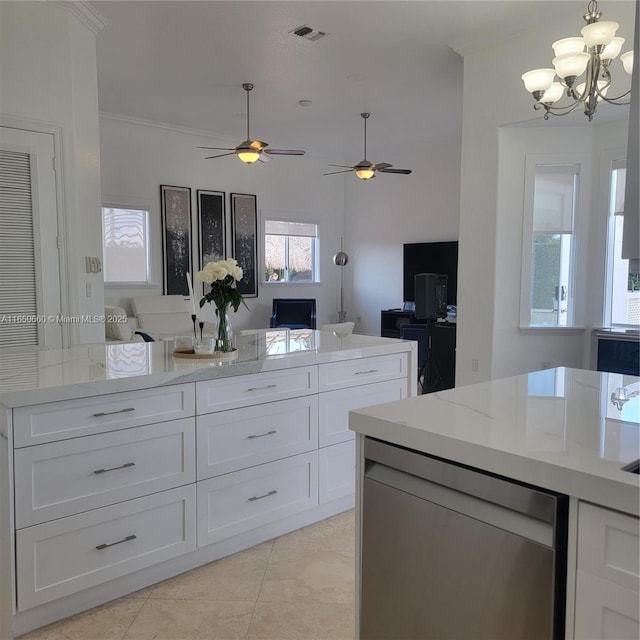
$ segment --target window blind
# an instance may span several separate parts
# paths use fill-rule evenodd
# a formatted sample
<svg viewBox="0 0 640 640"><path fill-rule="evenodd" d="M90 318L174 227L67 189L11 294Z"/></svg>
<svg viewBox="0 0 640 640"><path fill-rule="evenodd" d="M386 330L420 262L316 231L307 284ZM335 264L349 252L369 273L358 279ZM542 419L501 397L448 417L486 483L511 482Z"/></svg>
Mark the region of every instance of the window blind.
<svg viewBox="0 0 640 640"><path fill-rule="evenodd" d="M265 233L271 235L294 236L317 237L317 224L313 223L307 223L286 221L270 220L265 220Z"/></svg>
<svg viewBox="0 0 640 640"><path fill-rule="evenodd" d="M625 192L626 180L626 160L617 160L612 163L612 168L615 178L614 203L614 215L624 215Z"/></svg>
<svg viewBox="0 0 640 640"><path fill-rule="evenodd" d="M37 301L31 165L30 153L0 149L0 345L0 349L17 345L30 346L38 346Z"/></svg>
<svg viewBox="0 0 640 640"><path fill-rule="evenodd" d="M558 234L573 233L573 225L575 202L575 195L577 191L577 181L580 171L580 167L576 165L547 165L536 167L533 224L533 233Z"/></svg>

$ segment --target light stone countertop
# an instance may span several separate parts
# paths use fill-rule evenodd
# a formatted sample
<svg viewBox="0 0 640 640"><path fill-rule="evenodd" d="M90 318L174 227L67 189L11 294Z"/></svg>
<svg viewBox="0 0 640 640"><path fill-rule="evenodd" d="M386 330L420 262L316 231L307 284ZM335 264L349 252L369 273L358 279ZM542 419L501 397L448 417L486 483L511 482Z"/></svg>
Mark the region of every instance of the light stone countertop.
<svg viewBox="0 0 640 640"><path fill-rule="evenodd" d="M468 386L361 409L350 413L350 428L359 433L548 489L630 514L640 515L640 476L619 469L624 465L640 457L640 394L627 401L620 410L611 402L611 394L623 386L629 394L640 390L640 378L626 375L564 368L557 368Z"/></svg>
<svg viewBox="0 0 640 640"><path fill-rule="evenodd" d="M404 352L413 352L411 362L416 363L416 342L352 334L347 335L309 330L273 329L237 336L238 359L230 363L204 359L182 359L173 356L173 342L109 344L78 346L67 349L0 355L0 403L8 407L13 407L191 382L368 357Z"/></svg>

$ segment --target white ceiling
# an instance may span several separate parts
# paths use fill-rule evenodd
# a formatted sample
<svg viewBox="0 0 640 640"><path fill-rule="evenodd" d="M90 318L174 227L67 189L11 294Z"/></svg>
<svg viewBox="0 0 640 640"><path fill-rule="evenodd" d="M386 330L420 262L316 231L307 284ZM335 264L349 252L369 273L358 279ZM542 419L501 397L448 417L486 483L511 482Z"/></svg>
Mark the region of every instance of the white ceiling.
<svg viewBox="0 0 640 640"><path fill-rule="evenodd" d="M207 131L226 137L233 147L246 137L246 98L241 83L251 82L256 86L251 95L251 134L276 148L295 147L356 162L362 158L363 129L360 112L371 111L368 127L368 155L373 162L390 162L402 168L402 150L445 144L460 138L462 94L462 58L451 48L480 47L552 20L552 16L574 14L577 32L586 3L573 0L548 2L521 0L483 1L326 0L322 1L130 1L93 1L93 5L108 23L97 38L99 105L103 112ZM313 43L288 34L304 24L329 34ZM312 100L311 107L299 107L298 100Z"/></svg>

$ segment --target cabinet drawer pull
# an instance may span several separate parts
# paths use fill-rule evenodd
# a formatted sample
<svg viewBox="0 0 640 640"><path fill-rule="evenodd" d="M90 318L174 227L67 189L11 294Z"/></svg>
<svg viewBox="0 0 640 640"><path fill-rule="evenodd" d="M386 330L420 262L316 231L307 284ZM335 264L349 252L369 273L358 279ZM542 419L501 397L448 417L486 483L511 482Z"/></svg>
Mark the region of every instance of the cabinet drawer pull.
<svg viewBox="0 0 640 640"><path fill-rule="evenodd" d="M95 547L97 550L101 550L130 541L134 540L138 537L133 534L127 536L123 539L113 543L104 543L99 545Z"/></svg>
<svg viewBox="0 0 640 640"><path fill-rule="evenodd" d="M251 392L254 391L270 389L275 388L279 385L276 384L271 384L261 387L248 388L247 391Z"/></svg>
<svg viewBox="0 0 640 640"><path fill-rule="evenodd" d="M101 412L95 413L94 412L93 417L100 417L112 415L134 411L136 409L133 407L128 407L130 408L126 408L109 412Z"/></svg>
<svg viewBox="0 0 640 640"><path fill-rule="evenodd" d="M361 371L355 372L355 375L360 375L367 374L376 373L379 371L376 369L370 369L372 370Z"/></svg>
<svg viewBox="0 0 640 640"><path fill-rule="evenodd" d="M105 468L99 469L94 471L94 474L100 474L115 470L122 469L135 466L135 462L127 462L120 466L115 467L111 468Z"/></svg>
<svg viewBox="0 0 640 640"><path fill-rule="evenodd" d="M254 501L262 499L268 497L272 496L278 493L276 490L272 490L267 493L263 495L259 496L254 496L249 498L249 501Z"/></svg>
<svg viewBox="0 0 640 640"><path fill-rule="evenodd" d="M265 436L272 435L277 433L277 430L270 430L270 431L260 434L254 434L247 436L247 439L251 439L260 438Z"/></svg>

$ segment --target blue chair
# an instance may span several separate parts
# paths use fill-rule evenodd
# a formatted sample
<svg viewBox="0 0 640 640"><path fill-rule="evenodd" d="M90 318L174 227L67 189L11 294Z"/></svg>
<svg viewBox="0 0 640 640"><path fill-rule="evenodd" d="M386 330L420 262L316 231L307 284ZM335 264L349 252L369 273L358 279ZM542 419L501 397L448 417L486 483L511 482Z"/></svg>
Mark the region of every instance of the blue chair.
<svg viewBox="0 0 640 640"><path fill-rule="evenodd" d="M270 328L285 327L292 329L316 328L316 300L304 298L300 299L293 299L273 299L272 314L270 320Z"/></svg>

